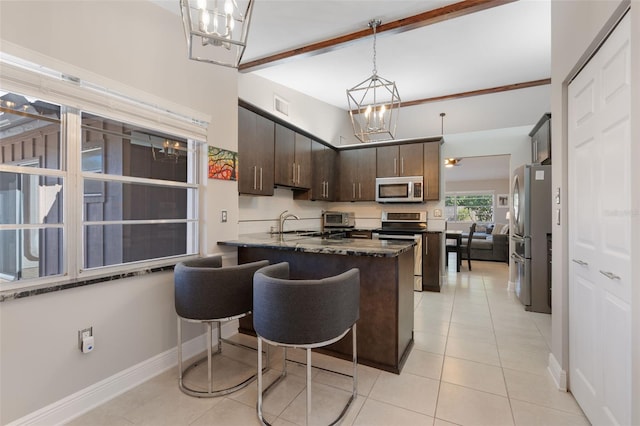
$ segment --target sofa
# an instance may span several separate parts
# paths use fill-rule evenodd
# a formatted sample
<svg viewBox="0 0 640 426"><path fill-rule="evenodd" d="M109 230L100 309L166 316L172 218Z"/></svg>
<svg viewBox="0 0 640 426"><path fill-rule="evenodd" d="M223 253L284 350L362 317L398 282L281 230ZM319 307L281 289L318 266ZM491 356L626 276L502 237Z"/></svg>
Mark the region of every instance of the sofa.
<svg viewBox="0 0 640 426"><path fill-rule="evenodd" d="M509 226L505 224L490 224L483 226L478 224L473 236L471 244L471 260L483 260L490 261L509 262ZM468 232L463 233L462 242L463 246L462 253L462 259L467 259L467 252L466 248L468 237Z"/></svg>

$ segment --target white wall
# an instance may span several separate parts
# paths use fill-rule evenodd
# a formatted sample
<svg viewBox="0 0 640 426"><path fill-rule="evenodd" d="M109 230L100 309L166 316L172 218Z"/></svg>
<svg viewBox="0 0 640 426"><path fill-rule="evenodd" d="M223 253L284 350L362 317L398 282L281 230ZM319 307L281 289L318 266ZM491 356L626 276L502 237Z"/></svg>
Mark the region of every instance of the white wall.
<svg viewBox="0 0 640 426"><path fill-rule="evenodd" d="M552 351L550 359L550 369L561 386L565 384L569 368L568 301L568 268L567 185L568 179L567 170L566 80L601 31L607 27L607 22L623 2L613 0L580 2L568 1L556 1L552 2L552 139L553 175L552 179L553 193L559 188L561 192L561 224L556 226L554 219L553 240L553 263L552 278L553 282ZM640 395L640 286L635 285L633 289L632 315L633 321L632 329L633 341L632 367L634 395ZM637 89L640 85L640 51L638 43L632 43L632 79L633 95L632 116L638 116L640 105ZM640 2L632 2L632 40L640 40ZM632 249L634 253L639 253L638 237L640 232L639 215L632 217L632 234L635 245ZM640 122L635 119L632 123L632 140L640 141ZM640 424L640 410L635 403L632 424ZM639 202L638 197L636 193L632 202L637 213ZM632 280L635 284L640 281L635 267ZM635 170L634 180L637 188L640 179L640 174ZM633 147L636 159L640 150L637 143Z"/></svg>
<svg viewBox="0 0 640 426"><path fill-rule="evenodd" d="M168 350L176 346L175 311L173 307L173 276L170 272L147 275L0 303L0 423L5 424ZM112 88L138 97L142 93L210 115L209 144L237 151L237 71L188 60L180 18L147 1L109 2L48 1L0 2L0 49L15 55L26 55L44 65L91 81L96 76L105 77L101 83L113 84ZM218 251L214 241L237 235L238 200L236 183L210 180L208 186L206 207L213 216L204 223L209 252ZM93 325L97 348L90 354L82 355L77 347L77 330ZM221 207L229 210L229 223L222 225L215 214ZM185 340L198 334L201 327L187 328Z"/></svg>

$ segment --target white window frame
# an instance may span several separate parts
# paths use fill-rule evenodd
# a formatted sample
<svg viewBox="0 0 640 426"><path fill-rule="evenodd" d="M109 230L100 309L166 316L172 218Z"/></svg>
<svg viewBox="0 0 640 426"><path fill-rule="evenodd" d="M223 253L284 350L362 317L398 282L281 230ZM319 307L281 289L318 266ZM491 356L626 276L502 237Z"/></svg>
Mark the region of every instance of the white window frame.
<svg viewBox="0 0 640 426"><path fill-rule="evenodd" d="M446 198L453 196L487 196L487 195L492 197L492 219L489 221L482 221L478 220L478 223L495 223L496 198L494 190L476 190L474 191L453 191L445 193L445 204L444 208L446 209L449 206L446 206ZM450 223L471 223L474 222L470 220L451 220ZM457 210L456 212L456 219L457 219Z"/></svg>
<svg viewBox="0 0 640 426"><path fill-rule="evenodd" d="M195 189L198 199L193 201L195 219L188 219L187 223L196 223L195 235L189 236L196 239L197 254L201 255L206 244L206 233L201 227L205 204L207 135L210 118L198 112L165 101L132 89L125 91L135 93L135 98L104 86L85 81L16 57L0 52L0 64L2 71L0 90L38 98L61 106L61 170L36 168L28 171L16 166L0 165L0 171L32 174L62 178L64 195L62 225L0 225L0 229L63 227L63 244L67 249L63 256L61 274L5 283L0 286L0 292L17 290L37 286L57 285L89 279L140 272L174 264L193 255L148 260L86 269L82 269L84 248L82 207L84 202L82 179L86 178L133 183L153 184L153 180L86 172L82 172L81 111L171 134L187 140L196 150L193 166L199 168L194 172L195 182L176 185L167 180L163 185ZM122 87L114 82L113 87Z"/></svg>

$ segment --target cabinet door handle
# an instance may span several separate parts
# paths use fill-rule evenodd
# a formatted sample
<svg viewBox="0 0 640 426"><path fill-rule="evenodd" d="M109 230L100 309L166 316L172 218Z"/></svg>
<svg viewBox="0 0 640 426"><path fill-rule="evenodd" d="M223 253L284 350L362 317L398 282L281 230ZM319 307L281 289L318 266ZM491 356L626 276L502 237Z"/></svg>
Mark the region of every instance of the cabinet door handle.
<svg viewBox="0 0 640 426"><path fill-rule="evenodd" d="M622 278L613 273L608 271L604 271L600 270L599 272L603 275L612 280L619 280Z"/></svg>
<svg viewBox="0 0 640 426"><path fill-rule="evenodd" d="M254 175L253 189L256 190L257 188L257 166L256 166L253 167Z"/></svg>
<svg viewBox="0 0 640 426"><path fill-rule="evenodd" d="M404 175L404 158L401 158L401 175Z"/></svg>
<svg viewBox="0 0 640 426"><path fill-rule="evenodd" d="M301 168L299 163L297 166L297 174L298 172L297 178L297 182L300 183L301 183Z"/></svg>
<svg viewBox="0 0 640 426"><path fill-rule="evenodd" d="M397 169L397 158L394 158L394 175L397 175L398 174Z"/></svg>
<svg viewBox="0 0 640 426"><path fill-rule="evenodd" d="M578 259L572 259L573 262L581 266L588 266L588 263Z"/></svg>
<svg viewBox="0 0 640 426"><path fill-rule="evenodd" d="M362 198L361 183L358 183L359 193L358 198L360 199Z"/></svg>
<svg viewBox="0 0 640 426"><path fill-rule="evenodd" d="M292 163L292 181L295 185L296 181L296 167L295 163Z"/></svg>
<svg viewBox="0 0 640 426"><path fill-rule="evenodd" d="M356 197L356 184L354 181L352 185L353 187L353 197L351 198L355 199Z"/></svg>
<svg viewBox="0 0 640 426"><path fill-rule="evenodd" d="M262 192L263 188L263 169L261 166L260 171L260 189Z"/></svg>

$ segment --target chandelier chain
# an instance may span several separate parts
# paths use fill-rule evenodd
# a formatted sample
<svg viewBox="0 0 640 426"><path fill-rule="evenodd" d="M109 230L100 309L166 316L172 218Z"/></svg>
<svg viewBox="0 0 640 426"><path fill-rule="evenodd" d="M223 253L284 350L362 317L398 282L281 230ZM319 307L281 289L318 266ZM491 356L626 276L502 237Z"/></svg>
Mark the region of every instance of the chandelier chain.
<svg viewBox="0 0 640 426"><path fill-rule="evenodd" d="M381 20L371 20L369 23L369 28L370 26L373 30L373 68L372 73L373 75L377 75L377 71L376 58L377 54L376 45L376 31L377 27L381 24Z"/></svg>

